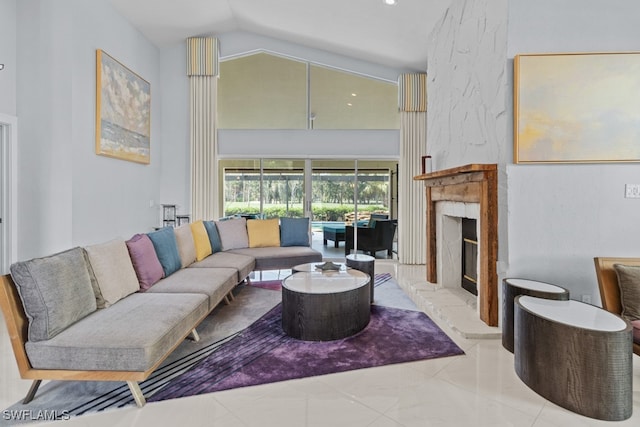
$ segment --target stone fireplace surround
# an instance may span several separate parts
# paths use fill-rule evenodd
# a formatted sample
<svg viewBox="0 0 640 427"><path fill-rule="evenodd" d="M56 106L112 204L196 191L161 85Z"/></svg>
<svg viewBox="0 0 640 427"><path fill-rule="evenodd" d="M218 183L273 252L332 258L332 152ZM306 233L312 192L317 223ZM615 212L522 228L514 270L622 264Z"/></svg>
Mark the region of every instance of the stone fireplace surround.
<svg viewBox="0 0 640 427"><path fill-rule="evenodd" d="M478 220L476 227L478 236L480 236L479 209L479 203L469 203L445 201L436 202L436 254L437 276L442 287L449 288L456 288L461 287L462 263L462 218L468 218ZM478 247L481 251L482 241L478 237ZM477 271L480 272L479 257L477 263ZM477 277L481 281L482 277Z"/></svg>
<svg viewBox="0 0 640 427"><path fill-rule="evenodd" d="M456 218L466 217L478 219L479 254L478 259L478 309L480 319L489 326L498 326L498 278L496 268L498 243L497 226L497 164L471 164L463 166L419 175L413 179L425 182L427 227L426 234L427 256L426 265L428 282L448 287L451 280L447 275L456 273L450 271L451 263L445 257L451 258L456 254L453 245L460 245L460 236L451 239L451 230L455 230L458 226ZM447 244L446 239L455 241Z"/></svg>

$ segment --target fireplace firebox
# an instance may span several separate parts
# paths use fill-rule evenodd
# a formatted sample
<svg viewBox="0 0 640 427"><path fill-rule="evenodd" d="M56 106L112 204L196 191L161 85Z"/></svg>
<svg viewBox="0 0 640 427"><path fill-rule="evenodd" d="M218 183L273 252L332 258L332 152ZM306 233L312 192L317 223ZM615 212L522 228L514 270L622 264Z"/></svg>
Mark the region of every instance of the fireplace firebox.
<svg viewBox="0 0 640 427"><path fill-rule="evenodd" d="M461 262L462 266L461 271L461 287L474 295L478 295L477 283L478 279L477 265L478 259L477 219L462 218L461 225L462 233Z"/></svg>

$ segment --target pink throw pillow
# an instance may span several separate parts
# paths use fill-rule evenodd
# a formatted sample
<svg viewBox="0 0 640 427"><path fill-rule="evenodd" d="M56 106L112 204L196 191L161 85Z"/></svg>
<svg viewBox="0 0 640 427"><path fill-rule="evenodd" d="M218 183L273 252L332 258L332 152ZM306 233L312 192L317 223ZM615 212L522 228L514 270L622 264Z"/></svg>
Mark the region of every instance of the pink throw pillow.
<svg viewBox="0 0 640 427"><path fill-rule="evenodd" d="M147 290L161 279L164 275L164 271L155 251L152 241L146 234L136 234L129 240L126 243L131 259L135 271L142 291Z"/></svg>

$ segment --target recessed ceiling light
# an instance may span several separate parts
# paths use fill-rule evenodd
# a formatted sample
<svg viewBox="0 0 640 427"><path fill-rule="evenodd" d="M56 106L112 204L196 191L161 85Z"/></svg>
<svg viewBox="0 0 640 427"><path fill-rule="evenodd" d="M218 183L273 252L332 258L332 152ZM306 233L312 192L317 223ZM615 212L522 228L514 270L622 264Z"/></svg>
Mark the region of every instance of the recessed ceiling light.
<svg viewBox="0 0 640 427"><path fill-rule="evenodd" d="M395 5L397 4L397 0L383 0L386 5Z"/></svg>
<svg viewBox="0 0 640 427"><path fill-rule="evenodd" d="M0 71L4 69L4 64L0 64Z"/></svg>
<svg viewBox="0 0 640 427"><path fill-rule="evenodd" d="M356 93L352 93L351 95L352 97L356 97L358 95Z"/></svg>

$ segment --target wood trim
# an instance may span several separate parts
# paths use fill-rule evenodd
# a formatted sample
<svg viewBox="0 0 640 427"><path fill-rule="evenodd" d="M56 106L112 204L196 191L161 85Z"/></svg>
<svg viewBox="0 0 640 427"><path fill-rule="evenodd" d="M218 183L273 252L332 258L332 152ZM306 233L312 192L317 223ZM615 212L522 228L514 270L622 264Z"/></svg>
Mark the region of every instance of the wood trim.
<svg viewBox="0 0 640 427"><path fill-rule="evenodd" d="M497 171L497 164L469 164L467 165L441 170L415 176L413 180L430 180L435 178L448 177L454 176L460 174L465 174L475 172L484 172Z"/></svg>
<svg viewBox="0 0 640 427"><path fill-rule="evenodd" d="M413 180L425 182L426 209L427 281L437 283L436 227L435 208L436 203L442 201L448 201L480 204L480 236L481 242L479 255L480 259L480 298L479 305L480 317L488 326L498 326L498 277L497 273L498 239L498 205L497 164L471 164L463 166L415 176Z"/></svg>
<svg viewBox="0 0 640 427"><path fill-rule="evenodd" d="M601 257L595 257L594 261L596 273L601 299L602 307L608 311L618 315L622 314L622 306L617 274L614 267L615 264L620 264L634 266L640 266L640 258ZM633 352L640 356L640 344L633 343Z"/></svg>

